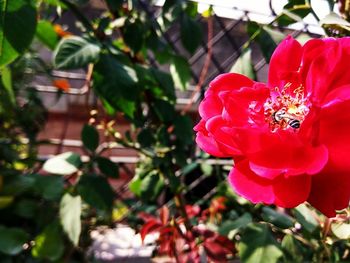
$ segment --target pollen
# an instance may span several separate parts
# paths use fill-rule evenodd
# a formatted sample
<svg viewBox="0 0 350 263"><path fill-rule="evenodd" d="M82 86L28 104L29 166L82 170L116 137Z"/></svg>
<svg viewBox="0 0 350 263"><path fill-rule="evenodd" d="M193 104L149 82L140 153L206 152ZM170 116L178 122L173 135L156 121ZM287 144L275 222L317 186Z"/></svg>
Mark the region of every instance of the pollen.
<svg viewBox="0 0 350 263"><path fill-rule="evenodd" d="M290 130L297 131L300 127L305 118L309 111L309 104L307 99L304 94L304 87L301 85L293 89L291 88L293 87L292 83L288 83L281 89L277 87L272 90L270 94L270 98L265 102L264 107L265 122L267 122L272 132L275 132L280 129L285 130Z"/></svg>

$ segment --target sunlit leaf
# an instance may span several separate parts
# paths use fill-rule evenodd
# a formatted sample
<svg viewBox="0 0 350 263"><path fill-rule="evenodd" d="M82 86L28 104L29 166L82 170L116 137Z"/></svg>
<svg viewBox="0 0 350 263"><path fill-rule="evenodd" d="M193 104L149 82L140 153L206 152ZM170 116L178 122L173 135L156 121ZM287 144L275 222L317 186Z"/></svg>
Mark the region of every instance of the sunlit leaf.
<svg viewBox="0 0 350 263"><path fill-rule="evenodd" d="M230 72L237 73L244 75L254 80L256 79L256 73L254 67L252 63L251 53L251 49L250 48L246 48L248 49L245 49L237 60L236 60L231 69Z"/></svg>
<svg viewBox="0 0 350 263"><path fill-rule="evenodd" d="M44 259L52 261L56 261L63 255L64 249L64 241L62 235L62 231L58 223L55 221L47 226L40 234L35 237L35 245L32 250L32 254L34 258Z"/></svg>
<svg viewBox="0 0 350 263"><path fill-rule="evenodd" d="M90 63L96 62L98 60L100 52L100 47L96 44L89 41L81 37L75 36L70 36L72 37L63 38L56 48L53 55L53 62L55 67L59 69L72 69L86 67Z"/></svg>
<svg viewBox="0 0 350 263"><path fill-rule="evenodd" d="M81 196L73 196L68 193L66 193L61 200L59 213L60 217L60 221L64 231L75 246L79 245L78 244L81 231Z"/></svg>
<svg viewBox="0 0 350 263"><path fill-rule="evenodd" d="M68 175L77 172L81 164L80 156L78 154L71 152L67 152L55 156L46 161L43 166L43 169L48 172L54 174L64 175Z"/></svg>

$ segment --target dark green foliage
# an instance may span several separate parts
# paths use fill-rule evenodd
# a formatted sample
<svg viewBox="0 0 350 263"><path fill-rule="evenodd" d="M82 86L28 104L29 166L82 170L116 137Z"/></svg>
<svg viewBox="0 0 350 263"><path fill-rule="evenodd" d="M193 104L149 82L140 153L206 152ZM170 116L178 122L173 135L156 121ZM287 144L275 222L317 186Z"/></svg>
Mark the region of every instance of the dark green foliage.
<svg viewBox="0 0 350 263"><path fill-rule="evenodd" d="M138 231L147 223L140 220L140 213L159 214L158 204L166 202L169 214L152 222L166 224L165 230L186 227L186 239L195 241L190 246L202 246L212 261L238 260L242 262L333 262L349 260L349 222L344 213L337 222L330 222L305 204L291 210L252 204L233 193L226 181L228 167L213 164L206 154L194 152L193 119L176 108L176 88L186 89L191 81L192 74L188 59L175 52L161 34L178 22L181 43L189 55L195 52L203 40L201 21L216 10L210 7L200 20L196 2L181 0L166 0L157 19L152 18L142 5L149 1L105 0L108 10L102 15L88 20L81 8L89 5L88 0L52 0L42 1L20 0L1 0L0 6L0 262L83 262L91 242L90 232L100 225L112 225L122 218ZM32 87L33 79L40 73L52 80L53 68L68 70L92 70L92 76L86 82L92 97L97 94L97 107L99 111L92 125L81 126L81 154L66 151L44 161L38 154L39 146L52 142L39 140L37 136L47 122L47 113L39 93ZM231 70L255 79L256 75L252 61L251 42L256 41L267 63L278 44L285 36L273 26L286 26L299 21L313 11L310 1L289 0L283 11L267 26L248 21L247 33L251 36ZM123 163L114 163L105 152L116 145L136 151L140 159L129 187L134 196L128 200L122 198L112 182L122 176ZM320 23L329 34L338 36L349 35L349 22L344 14L340 15L331 12ZM74 15L74 21L82 31L81 36L71 35L63 37L57 33L51 21L56 21L57 11ZM217 194L225 199L202 198L190 191L195 186L206 192L207 182L217 185ZM43 45L54 51L52 65L41 60L37 48ZM119 120L130 123L130 129L124 133L120 131ZM107 144L102 134L109 138ZM186 210L190 219L186 221ZM331 7L334 1L328 1Z"/></svg>

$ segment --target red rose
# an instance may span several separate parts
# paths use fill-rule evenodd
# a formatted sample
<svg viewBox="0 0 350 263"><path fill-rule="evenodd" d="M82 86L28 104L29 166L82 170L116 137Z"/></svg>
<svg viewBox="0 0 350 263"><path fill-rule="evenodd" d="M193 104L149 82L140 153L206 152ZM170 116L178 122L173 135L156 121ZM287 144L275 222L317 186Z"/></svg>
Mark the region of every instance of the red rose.
<svg viewBox="0 0 350 263"><path fill-rule="evenodd" d="M237 193L255 203L275 204L282 207L291 208L307 201L328 217L335 216L335 211L348 207L350 196L350 73L346 70L350 62L350 38L335 39L331 38L310 40L303 47L291 37L287 37L276 49L271 59L267 84L255 82L244 76L232 73L222 74L212 81L199 108L201 120L194 129L197 133L196 142L205 151L215 156L236 158L235 166L229 174L229 181Z"/></svg>

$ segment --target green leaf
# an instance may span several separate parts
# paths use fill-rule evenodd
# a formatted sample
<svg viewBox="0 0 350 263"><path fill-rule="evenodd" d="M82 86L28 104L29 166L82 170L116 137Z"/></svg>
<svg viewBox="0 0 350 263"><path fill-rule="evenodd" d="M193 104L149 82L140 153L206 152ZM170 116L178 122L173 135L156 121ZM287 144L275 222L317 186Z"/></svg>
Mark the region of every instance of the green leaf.
<svg viewBox="0 0 350 263"><path fill-rule="evenodd" d="M239 255L242 262L249 263L270 263L279 262L279 259L284 255L280 248L277 242L272 235L271 231L266 224L251 223L247 227L242 236L241 240L239 244Z"/></svg>
<svg viewBox="0 0 350 263"><path fill-rule="evenodd" d="M81 231L81 196L73 196L68 193L66 193L61 200L60 205L59 215L60 217L60 221L64 231L75 246L77 246L79 242L79 239Z"/></svg>
<svg viewBox="0 0 350 263"><path fill-rule="evenodd" d="M231 69L230 72L241 74L246 76L253 80L256 80L256 74L252 61L251 54L251 50L252 49L248 48L241 53L240 57L236 60Z"/></svg>
<svg viewBox="0 0 350 263"><path fill-rule="evenodd" d="M137 83L138 81L136 73L132 68L119 62L117 57L113 56L103 55L99 61L95 66L93 77L94 81L94 88L100 97L101 97L110 104L113 108L120 110L125 113L128 117L132 118L136 107L136 103L135 102L138 98L138 88Z"/></svg>
<svg viewBox="0 0 350 263"><path fill-rule="evenodd" d="M12 73L10 68L8 67L4 67L1 72L1 75L2 83L7 93L8 97L10 101L13 106L16 104L16 100L13 88L12 81Z"/></svg>
<svg viewBox="0 0 350 263"><path fill-rule="evenodd" d="M36 236L35 240L35 245L32 250L32 256L36 258L48 260L53 261L60 259L63 254L64 250L64 241L61 233L61 229L59 223L55 221L46 227L43 232Z"/></svg>
<svg viewBox="0 0 350 263"><path fill-rule="evenodd" d="M59 200L63 192L64 186L64 184L63 177L59 176L38 175L34 175L32 176L36 179L34 188L36 189L34 190L44 198L48 200Z"/></svg>
<svg viewBox="0 0 350 263"><path fill-rule="evenodd" d="M218 231L220 235L228 236L228 238L233 239L236 234L243 228L247 226L248 224L252 222L252 218L250 214L248 213L244 213L244 214L235 220L228 220L223 223L220 227Z"/></svg>
<svg viewBox="0 0 350 263"><path fill-rule="evenodd" d="M177 115L174 120L173 122L174 126L174 132L176 135L177 140L186 145L194 143L193 142L193 123L190 117L188 116Z"/></svg>
<svg viewBox="0 0 350 263"><path fill-rule="evenodd" d="M302 244L299 243L293 236L293 235L288 234L284 236L284 237L281 244L282 248L286 253L285 255L286 261L287 262L293 262L297 263L306 262L303 260L302 251Z"/></svg>
<svg viewBox="0 0 350 263"><path fill-rule="evenodd" d="M267 63L269 63L271 57L279 42L283 40L285 36L281 33L278 31L272 29L267 26L261 26L255 22L250 22L249 21L247 30L249 34L251 37L256 36L255 39L259 45Z"/></svg>
<svg viewBox="0 0 350 263"><path fill-rule="evenodd" d="M350 27L350 22L349 22L334 12L330 12L328 15L321 20L319 22L320 25L338 25L343 26Z"/></svg>
<svg viewBox="0 0 350 263"><path fill-rule="evenodd" d="M136 196L140 197L141 195L141 190L142 180L139 175L135 175L129 184L129 188L131 192L135 194Z"/></svg>
<svg viewBox="0 0 350 263"><path fill-rule="evenodd" d="M19 216L29 219L35 217L38 209L38 205L37 202L29 199L22 199L24 200L17 201L15 206L14 209L14 213Z"/></svg>
<svg viewBox="0 0 350 263"><path fill-rule="evenodd" d="M141 21L137 19L132 23L128 22L124 26L123 30L124 34L123 33L124 40L129 47L136 53L141 50L142 47L144 42L144 37L145 29Z"/></svg>
<svg viewBox="0 0 350 263"><path fill-rule="evenodd" d="M35 185L35 179L31 177L28 175L17 175L19 176L14 176L4 177L3 187L1 191L2 196L3 195L13 195L17 196L21 194L30 190L33 185Z"/></svg>
<svg viewBox="0 0 350 263"><path fill-rule="evenodd" d="M155 171L153 171L146 175L142 180L140 188L140 194L142 199L144 200L151 201L155 201L156 199L160 194L164 188L164 181L162 177Z"/></svg>
<svg viewBox="0 0 350 263"><path fill-rule="evenodd" d="M202 28L201 28L199 23L198 23L191 17L184 13L183 13L180 18L180 28L181 40L184 47L192 54L196 50L200 43L202 39Z"/></svg>
<svg viewBox="0 0 350 263"><path fill-rule="evenodd" d="M61 69L72 69L81 68L86 66L90 63L94 63L98 60L100 52L100 48L98 45L78 36L70 36L72 37L63 38L57 46L54 52L53 57L53 63L56 68Z"/></svg>
<svg viewBox="0 0 350 263"><path fill-rule="evenodd" d="M213 165L206 163L205 164L204 162L200 164L201 169L202 171L205 176L209 176L213 174L212 173L214 169Z"/></svg>
<svg viewBox="0 0 350 263"><path fill-rule="evenodd" d="M145 128L141 130L137 137L137 141L139 142L142 147L150 147L155 141L154 135L150 129L147 129Z"/></svg>
<svg viewBox="0 0 350 263"><path fill-rule="evenodd" d="M83 128L81 134L81 138L84 146L92 152L94 152L98 146L99 144L99 134L95 127L86 124Z"/></svg>
<svg viewBox="0 0 350 263"><path fill-rule="evenodd" d="M28 234L21 229L17 228L8 228L0 225L0 252L1 252L8 255L16 255L20 253L23 249L23 245L27 242L29 238Z"/></svg>
<svg viewBox="0 0 350 263"><path fill-rule="evenodd" d="M83 175L79 181L78 187L78 191L84 201L93 207L97 209L107 211L111 211L113 203L114 197L114 193L106 178L100 176L90 175Z"/></svg>
<svg viewBox="0 0 350 263"><path fill-rule="evenodd" d="M266 221L271 223L278 227L283 229L293 227L294 225L293 219L289 216L285 214L278 212L275 210L271 208L267 207L263 207L262 212L262 218Z"/></svg>
<svg viewBox="0 0 350 263"><path fill-rule="evenodd" d="M36 37L44 44L49 48L52 50L55 48L58 43L59 39L58 36L55 31L53 26L50 21L44 20L40 20L38 23L36 30Z"/></svg>
<svg viewBox="0 0 350 263"><path fill-rule="evenodd" d="M150 68L151 72L158 83L162 89L165 96L166 95L172 101L176 99L174 84L173 80L170 74L167 73L156 69L154 68Z"/></svg>
<svg viewBox="0 0 350 263"><path fill-rule="evenodd" d="M67 152L55 156L46 161L43 166L43 169L48 172L54 174L65 175L69 175L74 173L77 172L82 163L79 155L75 153L71 152Z"/></svg>
<svg viewBox="0 0 350 263"><path fill-rule="evenodd" d="M26 50L32 41L35 33L37 18L36 8L33 3L35 1L23 0L2 0L0 3L0 68L10 63Z"/></svg>
<svg viewBox="0 0 350 263"><path fill-rule="evenodd" d="M335 236L340 239L349 239L350 237L350 224L343 222L334 222L333 224L332 222L331 229L332 231Z"/></svg>
<svg viewBox="0 0 350 263"><path fill-rule="evenodd" d="M297 220L304 228L307 231L311 233L315 231L315 230L318 226L318 222L317 221L313 215L311 211L305 204L302 204L300 205L294 209L294 213Z"/></svg>
<svg viewBox="0 0 350 263"><path fill-rule="evenodd" d="M109 159L104 157L98 157L96 160L99 170L105 175L112 178L118 178L119 176L119 170L117 165Z"/></svg>
<svg viewBox="0 0 350 263"><path fill-rule="evenodd" d="M191 78L191 71L190 66L188 62L184 57L178 56L174 56L172 61L174 62L170 65L170 71L171 73L176 87L183 89L181 90L186 90L189 82Z"/></svg>
<svg viewBox="0 0 350 263"><path fill-rule="evenodd" d="M309 1L301 0L289 0L289 1L284 7L281 14L280 15L277 20L278 24L281 26L287 26L294 23L299 22L301 22L304 17L308 15L311 11L311 6L309 5Z"/></svg>
<svg viewBox="0 0 350 263"><path fill-rule="evenodd" d="M153 101L153 109L161 121L165 122L166 123L172 122L176 114L174 106L169 102L164 100L157 99Z"/></svg>

